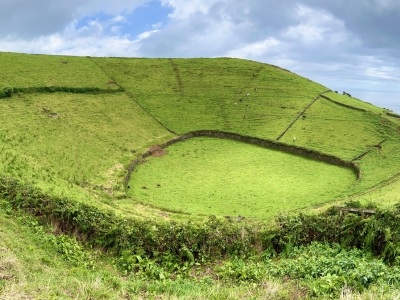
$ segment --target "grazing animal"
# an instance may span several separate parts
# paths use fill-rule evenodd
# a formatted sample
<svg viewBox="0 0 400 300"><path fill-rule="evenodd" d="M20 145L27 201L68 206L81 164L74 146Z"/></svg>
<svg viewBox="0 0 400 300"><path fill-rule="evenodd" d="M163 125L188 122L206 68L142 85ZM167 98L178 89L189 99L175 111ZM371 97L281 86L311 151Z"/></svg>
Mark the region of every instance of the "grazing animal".
<svg viewBox="0 0 400 300"><path fill-rule="evenodd" d="M237 106L237 103L234 103L235 106Z"/></svg>
<svg viewBox="0 0 400 300"><path fill-rule="evenodd" d="M255 86L254 91L257 91L259 89L256 87Z"/></svg>
<svg viewBox="0 0 400 300"><path fill-rule="evenodd" d="M293 142L296 142L297 138L295 137L293 137Z"/></svg>
<svg viewBox="0 0 400 300"><path fill-rule="evenodd" d="M247 93L247 96L250 96L250 93Z"/></svg>

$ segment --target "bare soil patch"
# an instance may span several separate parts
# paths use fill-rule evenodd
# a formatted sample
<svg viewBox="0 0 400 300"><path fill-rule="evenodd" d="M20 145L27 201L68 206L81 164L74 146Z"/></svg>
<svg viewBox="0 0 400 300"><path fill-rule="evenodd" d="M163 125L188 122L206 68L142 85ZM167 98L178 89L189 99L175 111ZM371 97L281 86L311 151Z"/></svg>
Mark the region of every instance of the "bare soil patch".
<svg viewBox="0 0 400 300"><path fill-rule="evenodd" d="M162 149L159 145L153 145L155 146L151 146L150 150L149 150L152 156L157 157L161 157L165 155L166 154L167 154L166 150Z"/></svg>

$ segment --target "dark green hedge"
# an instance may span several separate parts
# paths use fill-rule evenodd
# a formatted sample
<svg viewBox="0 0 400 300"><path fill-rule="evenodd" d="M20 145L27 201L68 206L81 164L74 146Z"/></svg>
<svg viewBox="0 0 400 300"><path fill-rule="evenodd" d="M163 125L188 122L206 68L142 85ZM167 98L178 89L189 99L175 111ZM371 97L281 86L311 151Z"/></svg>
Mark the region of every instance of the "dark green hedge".
<svg viewBox="0 0 400 300"><path fill-rule="evenodd" d="M108 94L113 93L124 92L124 88L112 89L102 89L94 87L79 87L81 88L76 87L44 86L45 87L40 87L18 88L6 87L0 90L0 98L4 98L9 97L16 93L43 93L64 92L68 93L95 94Z"/></svg>
<svg viewBox="0 0 400 300"><path fill-rule="evenodd" d="M46 86L44 87L40 87L18 88L14 88L14 93L51 93L56 92L79 93L98 94L103 93L112 93L123 92L124 90L120 88L118 89L102 89L94 87L74 87L52 86Z"/></svg>
<svg viewBox="0 0 400 300"><path fill-rule="evenodd" d="M121 252L128 249L134 252L144 252L148 257L152 257L154 253L168 251L183 259L190 257L197 259L203 259L228 255L246 255L252 253L257 236L254 229L237 222L230 222L211 217L203 223L181 223L128 218L124 219L116 216L112 213L72 200L49 197L38 190L28 186L24 186L13 180L7 179L0 179L0 198L4 198L14 208L18 208L47 220L56 221L64 232L76 232L90 244Z"/></svg>
<svg viewBox="0 0 400 300"><path fill-rule="evenodd" d="M375 208L376 214L366 218L353 213L345 213L340 216L336 209L332 208L321 214L302 214L278 217L275 224L270 226L253 223L240 222L212 217L203 222L187 222L181 223L151 219L121 218L110 212L72 200L51 197L32 187L25 186L14 180L2 178L0 182L0 196L13 208L23 210L48 221L56 221L65 233L76 233L89 244L99 246L118 253L128 250L134 253L140 252L151 258L158 253L168 252L183 260L201 261L228 256L249 256L262 252L279 253L290 250L292 246L307 245L314 241L337 243L344 247L364 249L370 251L377 256L381 256L389 263L400 263L397 259L400 254L400 205L390 210L380 210ZM353 207L356 203L349 203Z"/></svg>

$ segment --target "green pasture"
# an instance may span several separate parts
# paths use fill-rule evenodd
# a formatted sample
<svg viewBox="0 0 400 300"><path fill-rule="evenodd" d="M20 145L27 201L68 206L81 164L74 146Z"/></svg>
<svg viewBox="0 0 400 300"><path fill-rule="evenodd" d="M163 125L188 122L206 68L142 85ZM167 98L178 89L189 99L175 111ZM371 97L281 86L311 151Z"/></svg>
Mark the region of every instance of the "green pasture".
<svg viewBox="0 0 400 300"><path fill-rule="evenodd" d="M232 58L192 59L100 58L20 54L0 52L0 95L8 97L0 99L0 164L1 192L5 199L0 199L0 299L117 299L121 298L160 299L295 299L344 297L358 299L384 299L397 297L400 284L398 263L399 235L397 223L400 183L400 117L387 115L389 111L351 97L333 92L324 93L331 101L317 96L328 88L276 66ZM274 141L283 133L280 143L330 155L355 164L360 169L360 178L350 169L271 149L226 139L200 137L178 142L165 148L166 155L142 157L151 147L195 130L216 130ZM352 213L339 214L328 205L365 205L373 202L378 213L368 218ZM141 162L134 168L126 190L123 182L133 161ZM297 247L315 241L329 241L340 240L342 246L318 243Z"/></svg>
<svg viewBox="0 0 400 300"><path fill-rule="evenodd" d="M377 115L367 112L358 111L349 109L331 102L320 97L305 113L303 117L299 118L296 123L292 126L280 140L285 143L295 144L304 147L314 149L337 156L345 160L351 160L369 149L374 145L379 144L384 138L386 134L380 122L381 118ZM294 137L296 137L296 141L294 143Z"/></svg>
<svg viewBox="0 0 400 300"><path fill-rule="evenodd" d="M22 88L49 87L54 86L62 87L83 88L88 87L113 90L119 87L113 84L106 84L112 81L90 58L69 56L34 55L0 52L0 63L1 67L0 80L0 88L7 86Z"/></svg>
<svg viewBox="0 0 400 300"><path fill-rule="evenodd" d="M190 131L206 129L220 130L271 139L277 138L288 125L316 96L327 88L290 72L276 67L251 61L226 58L212 59L129 59L113 58L101 59L93 59L116 79L119 84L132 94L135 99L169 128L180 134Z"/></svg>
<svg viewBox="0 0 400 300"><path fill-rule="evenodd" d="M385 184L397 176L400 139L398 119L386 116L381 109L357 99L331 92L324 94L333 100L365 111L355 110L319 97L305 112L301 114L326 87L278 67L252 61L227 58L201 59L98 58L0 53L0 62L4 71L0 75L0 85L21 88L49 86L118 89L117 85L107 83L114 80L127 91L107 95L103 94L46 93L18 94L0 100L2 124L0 128L0 173L40 187L49 193L112 206L114 210L129 214L133 212L147 216L157 212L156 217L166 215L159 208L173 212L191 212L193 217L204 214L228 215L271 216L279 211L306 207L365 192L369 189ZM175 136L168 129L180 134L203 129L224 131L273 140L277 138L298 118L282 137L280 142L322 152L349 161L368 153L355 161L361 170L362 177L357 183L348 185L347 177L332 190L315 179L297 183L295 177L308 178L298 169L291 170L293 157L308 164L317 163L306 159L248 145L220 140L205 143L208 148L190 160L182 145L191 145L191 141L168 148L169 155L158 159L152 158L132 176L133 183L127 195L124 190L123 181L130 163L152 146L166 142ZM170 187L142 189L148 184L135 182L137 174L163 174L165 169L172 170L167 164L183 167L168 174ZM264 172L267 163L251 159L272 157L278 153L287 165L284 178L278 170L270 177L250 178ZM221 167L213 176L203 163L210 159L210 151L220 157L214 164ZM185 183L185 190L173 191L173 187L185 177L191 167L193 180ZM324 182L335 182L336 172L324 174ZM220 148L227 149L227 143L239 152L226 151L223 159ZM243 167L231 171L235 160L242 161ZM230 174L237 174L230 182L223 180ZM290 184L297 187L287 190L287 178L291 178ZM203 202L208 204L197 211L196 205ZM374 147L384 140L380 151ZM180 202L193 197L186 206ZM185 172L186 160L191 162ZM262 155L256 151L275 154ZM173 218L183 217L175 214ZM187 148L188 153L195 151Z"/></svg>
<svg viewBox="0 0 400 300"><path fill-rule="evenodd" d="M180 210L187 213L210 215L244 216L249 218L266 219L281 212L313 206L337 199L356 181L356 177L352 170L277 151L235 141L212 138L194 138L173 145L167 148L168 155L158 158L151 158L145 163L139 166L132 175L130 183L131 190L129 194L134 198L168 210Z"/></svg>
<svg viewBox="0 0 400 300"><path fill-rule="evenodd" d="M171 134L162 127L125 94L82 95L65 93L56 93L52 94L25 94L23 98L15 96L0 100L2 120L0 130L0 174L30 182L42 188L46 191L69 197L89 199L91 194L101 194L102 198L111 198L117 193L123 193L122 181L126 173L126 168L136 156L150 146L172 138Z"/></svg>

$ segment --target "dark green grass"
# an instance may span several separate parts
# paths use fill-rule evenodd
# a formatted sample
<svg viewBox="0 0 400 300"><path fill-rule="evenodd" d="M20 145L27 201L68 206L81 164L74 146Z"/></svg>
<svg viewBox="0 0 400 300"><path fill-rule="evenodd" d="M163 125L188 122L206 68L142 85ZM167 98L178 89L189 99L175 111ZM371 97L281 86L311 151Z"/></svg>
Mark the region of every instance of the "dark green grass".
<svg viewBox="0 0 400 300"><path fill-rule="evenodd" d="M113 84L106 84L112 81L99 67L88 58L84 57L62 56L40 55L32 55L12 53L0 52L0 62L1 66L0 81L0 88L7 86L22 88L49 87L53 86L79 88L83 88L88 87L113 90L119 87Z"/></svg>
<svg viewBox="0 0 400 300"><path fill-rule="evenodd" d="M281 152L234 141L209 138L194 138L167 148L168 154L160 158L152 158L146 163L140 166L132 175L130 185L132 189L131 196L154 205L173 210L181 210L192 214L242 216L260 219L266 219L282 211L292 210L307 207L334 200L356 181L356 176L351 170Z"/></svg>

